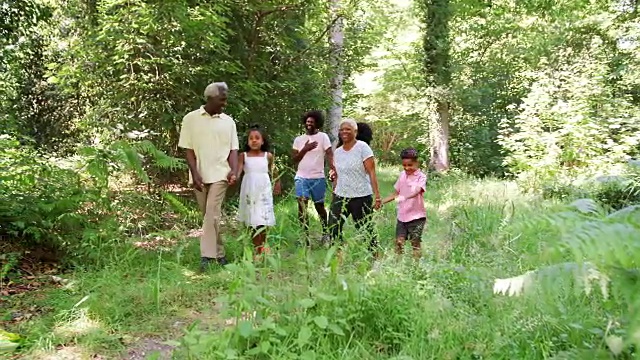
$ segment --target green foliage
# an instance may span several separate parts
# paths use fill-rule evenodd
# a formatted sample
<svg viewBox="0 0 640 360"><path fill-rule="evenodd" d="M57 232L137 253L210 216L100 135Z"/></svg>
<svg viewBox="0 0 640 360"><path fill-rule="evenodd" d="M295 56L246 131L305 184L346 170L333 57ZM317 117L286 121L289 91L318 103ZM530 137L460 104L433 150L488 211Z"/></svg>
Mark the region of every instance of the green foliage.
<svg viewBox="0 0 640 360"><path fill-rule="evenodd" d="M141 182L150 183L146 168L184 168L184 161L170 157L157 149L148 141L133 143L125 141L114 142L109 148L87 147L79 152L80 158L68 160L47 156L29 146L28 142L22 143L6 134L0 137L0 152L2 160L0 164L2 186L0 188L0 216L1 222L0 235L7 236L14 242L24 238L28 247L43 247L71 255L69 260L95 256L96 247L108 246L111 239L105 239L101 236L114 236L110 231L128 232L126 221L117 222L117 218L128 209L110 187L110 180L116 175L120 177L128 173L134 174ZM146 202L152 199L139 199Z"/></svg>
<svg viewBox="0 0 640 360"><path fill-rule="evenodd" d="M426 0L417 2L422 14L422 22L426 27L423 39L424 65L428 85L447 86L451 83L451 63L450 44L451 40L450 25L450 20L452 16L452 10L451 1L447 0Z"/></svg>
<svg viewBox="0 0 640 360"><path fill-rule="evenodd" d="M66 216L74 213L82 207L85 201L90 199L90 195L85 193L80 178L73 169L65 168L56 164L54 159L50 159L22 144L14 138L3 134L0 138L0 178L2 185L0 189L0 214L1 224L0 233L14 237L28 236L36 242L43 243L50 241L61 241L62 235L58 232L64 229L73 229L80 230L83 224L75 222L77 218Z"/></svg>
<svg viewBox="0 0 640 360"><path fill-rule="evenodd" d="M375 73L364 73L358 81L359 85L357 90L363 93L353 93L349 96L354 99L347 103L347 112L359 121L371 123L374 132L373 149L379 161L390 164L398 164L401 150L408 147L418 148L424 163L428 163L429 129L433 120L430 116L433 112L432 102L424 96L428 90L422 74L421 56L418 50L419 46L409 39L418 29L410 8L389 7L385 19L388 27L382 42L371 57L371 61L377 60L378 64Z"/></svg>
<svg viewBox="0 0 640 360"><path fill-rule="evenodd" d="M593 198L603 205L614 210L618 210L633 205L640 204L640 177L638 172L636 171L635 175L633 174L627 177L619 177L598 182L591 190Z"/></svg>
<svg viewBox="0 0 640 360"><path fill-rule="evenodd" d="M0 95L0 120L10 137L3 138L3 182L0 186L1 197L2 235L11 235L13 240L27 239L29 243L65 249L71 256L100 253L100 247L117 243L119 235L146 231L163 226L164 218L153 211L139 211L141 205L171 207L169 215L182 217L190 224L198 219L178 198L160 190L158 184L183 182L187 174L182 152L176 148L183 115L201 105L203 89L212 81L226 81L231 89L227 112L237 120L240 138L249 124L260 123L266 127L275 148L277 166L285 184L292 178L290 155L292 138L302 131L299 116L304 110L328 108L328 45L324 36L332 20L323 1L295 2L269 1L163 2L109 0L91 1L30 1L11 1L0 7L2 40L0 44L0 81L6 91ZM384 30L384 2L349 2L340 15L346 19L345 69L348 75L368 65L364 56ZM232 210L234 198L224 204Z"/></svg>
<svg viewBox="0 0 640 360"><path fill-rule="evenodd" d="M594 300L616 305L616 311L619 311L619 324L616 333L622 336L620 347L615 349L609 344L610 350L617 355L624 350L629 351L629 346L638 346L637 334L640 328L637 318L638 308L638 295L636 290L639 279L637 272L638 244L638 233L640 229L640 208L632 205L610 213L590 199L579 199L571 204L565 211L548 215L548 221L561 230L562 241L558 244L559 249L572 255L576 262L545 267L515 278L497 280L496 284L504 282L499 286L502 292L504 287L512 287L511 294L519 294L521 290L532 291L533 274L540 281L543 277L551 281L541 283L547 292L555 292L559 285L554 279L558 279L560 274L567 271L575 274L579 289L588 295L592 292L593 282L597 283L602 297ZM611 321L603 335L610 336ZM607 344L612 340L607 337Z"/></svg>
<svg viewBox="0 0 640 360"><path fill-rule="evenodd" d="M367 251L349 224L346 228L348 240L343 264L338 266L334 251L316 248L309 252L295 245L299 238L294 197L277 204L277 226L268 232L274 252L264 263L252 263L247 235L227 226L224 233L229 258L236 264L195 275L199 262L198 240L183 235L185 218L163 217L169 210L161 199L134 192L114 200L122 230L93 231L95 243L119 236L120 244L110 249L93 248L101 256L101 265L61 275L70 281L66 285L23 295L25 309L45 307L49 310L21 323L9 323L7 330L25 338L20 351L25 357L38 358L39 350L51 351L70 343L88 353L113 358L173 348L173 357L184 359L237 358L376 358L415 359L516 357L520 359L563 358L608 359L613 354L629 355L634 334L635 306L626 300L638 285L623 287L615 267L633 267L633 228L637 234L637 212L629 209L612 216L592 202L580 202L568 207L523 193L513 182L473 178L453 172L436 176L430 182L426 196L429 222L423 238L424 259L420 262L392 257L395 207L384 207L376 217L381 243L390 255L374 265L363 257ZM494 279L523 272L543 284L527 287L520 297L500 297L491 290ZM141 233L155 216L172 226L172 230ZM380 174L383 194L391 190L395 171L382 167ZM509 284L535 284L516 276ZM591 291L586 294L584 276L591 277ZM22 305L16 305L2 315L11 316ZM141 220L134 219L142 211L148 216ZM183 199L171 204L179 209ZM185 215L195 206L190 202Z"/></svg>
<svg viewBox="0 0 640 360"><path fill-rule="evenodd" d="M633 205L640 204L640 175L636 161L631 161L620 176L602 176L580 183L569 183L557 180L552 182L545 183L542 188L542 195L546 198L554 198L564 200L572 200L586 197L591 198L598 202L600 205L613 210L618 210Z"/></svg>
<svg viewBox="0 0 640 360"><path fill-rule="evenodd" d="M183 115L201 105L203 89L212 81L226 81L231 90L227 112L235 118L241 135L253 123L263 124L271 136L277 154L279 167L291 166L288 156L293 137L301 132L299 114L310 109L325 109L329 106L328 87L331 70L328 66L328 46L325 35L332 20L323 1L293 2L271 1L224 1L197 3L190 1L159 2L106 0L88 2L74 0L62 2L47 2L45 7L40 1L10 2L6 19L7 43L3 43L3 51L14 50L9 57L3 57L3 66L7 66L6 95L0 96L3 123L8 124L13 134L34 138L36 148L62 155L70 155L89 144L110 144L119 139L121 133L142 132L157 149L167 154L183 156L176 147ZM348 2L339 15L346 19L345 34L348 38L343 59L347 76L368 65L364 57L385 30L383 15L386 2ZM154 183L164 183L177 180L173 171L180 170L180 181L186 177L184 169L166 168L150 173Z"/></svg>
<svg viewBox="0 0 640 360"><path fill-rule="evenodd" d="M312 284L304 291L308 297L292 297L289 293L291 289L283 288L265 289L263 284L255 280L265 271L255 267L250 261L229 266L232 278L228 296L218 299L227 306L229 321L235 325L226 329L220 334L207 334L197 329L191 329L182 340L181 356L192 358L243 356L290 358L313 358L329 356L338 348L348 347L353 338L364 343L375 344L378 351L390 354L397 353L411 331L416 325L412 320L420 314L420 297L409 280L393 281L386 277L376 279L374 283L361 283L357 278L345 278L335 273ZM309 258L301 266L311 271L324 265ZM330 250L324 262L325 269L333 261ZM270 259L270 266L277 268L280 260Z"/></svg>
<svg viewBox="0 0 640 360"><path fill-rule="evenodd" d="M530 84L529 91L520 104L513 104L510 111L516 111L516 117L502 119L499 143L507 153L505 163L514 174L521 174L526 186L537 187L542 182L558 176L573 176L590 168L606 169L617 163L637 154L637 149L639 129L637 119L639 113L637 100L631 95L637 81L636 75L622 69L637 62L637 58L616 44L618 35L604 29L612 23L589 19L569 26L559 26L559 36L567 37L570 41L547 44L555 52L540 56L530 69L520 74ZM595 6L580 11L598 13L602 16L611 16L606 11ZM566 13L558 16L558 23L564 19Z"/></svg>
<svg viewBox="0 0 640 360"><path fill-rule="evenodd" d="M226 73L238 71L238 64L227 56L219 58L217 66L210 66L211 56L221 56L229 50L224 38L230 33L226 26L228 19L223 14L226 8L223 4L191 7L187 1L152 4L142 1L135 1L124 4L120 1L99 1L93 20L95 24L82 34L82 41L73 42L67 52L62 54L62 60L52 65L49 81L60 85L65 92L78 92L82 94L80 106L86 111L78 120L86 133L99 135L104 141L111 141L118 128L125 132L136 131L150 131L153 139L162 144L161 148L165 151L174 147L177 142L179 124L183 113L198 105L203 89L209 82L222 76ZM75 9L60 8L60 21L66 21ZM71 23L78 27L82 23ZM95 126L98 120L101 126Z"/></svg>
<svg viewBox="0 0 640 360"><path fill-rule="evenodd" d="M0 121L3 125L4 132L20 136L26 136L35 140L35 145L50 151L65 151L76 134L75 129L70 120L74 111L73 107L74 99L65 97L56 87L46 82L47 63L51 55L49 49L51 38L49 27L53 17L53 9L49 4L31 0L5 2L0 12L0 16L5 23L0 28L3 36L0 42L0 84L4 90L0 98Z"/></svg>

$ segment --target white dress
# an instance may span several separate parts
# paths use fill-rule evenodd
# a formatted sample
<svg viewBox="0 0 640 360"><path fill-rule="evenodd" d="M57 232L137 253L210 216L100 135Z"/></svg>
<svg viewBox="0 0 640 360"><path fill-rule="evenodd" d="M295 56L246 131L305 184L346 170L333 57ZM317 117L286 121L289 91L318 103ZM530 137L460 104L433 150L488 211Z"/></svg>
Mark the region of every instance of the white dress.
<svg viewBox="0 0 640 360"><path fill-rule="evenodd" d="M248 156L244 153L244 175L241 184L238 216L238 220L250 227L267 226L271 226L275 225L275 219L271 181L269 174L269 168L268 153L265 152L264 156L254 157Z"/></svg>

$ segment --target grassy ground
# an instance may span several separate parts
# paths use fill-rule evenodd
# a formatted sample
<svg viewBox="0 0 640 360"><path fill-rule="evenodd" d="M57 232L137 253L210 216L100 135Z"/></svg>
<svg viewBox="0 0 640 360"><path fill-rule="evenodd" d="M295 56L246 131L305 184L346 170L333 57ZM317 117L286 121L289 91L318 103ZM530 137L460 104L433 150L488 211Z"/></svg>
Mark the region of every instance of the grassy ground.
<svg viewBox="0 0 640 360"><path fill-rule="evenodd" d="M388 255L374 273L365 248L350 224L347 229L349 244L343 267L338 267L333 250L317 249L308 252L298 246L299 232L294 198L285 199L277 205L278 225L270 232L270 242L275 251L265 264L252 265L242 248L249 243L242 230L226 225L227 251L235 264L203 274L196 274L199 259L198 242L182 226L141 239L132 239L129 245L101 254L103 266L66 274L63 286L47 287L16 297L7 312L32 311L35 315L8 328L28 339L21 354L29 359L57 359L168 358L171 352L176 359L386 359L507 359L580 358L579 351L589 351L589 358L608 358L602 336L616 310L570 286L570 280L556 279L555 291L534 291L532 295L511 298L492 294L493 279L510 277L551 264L571 259L557 247L559 232L543 218L559 209L559 205L522 194L513 183L450 176L429 181L426 199L429 220L424 236L424 260L418 264ZM396 210L391 204L376 215L381 244L392 250ZM381 169L382 195L390 192L398 169Z"/></svg>

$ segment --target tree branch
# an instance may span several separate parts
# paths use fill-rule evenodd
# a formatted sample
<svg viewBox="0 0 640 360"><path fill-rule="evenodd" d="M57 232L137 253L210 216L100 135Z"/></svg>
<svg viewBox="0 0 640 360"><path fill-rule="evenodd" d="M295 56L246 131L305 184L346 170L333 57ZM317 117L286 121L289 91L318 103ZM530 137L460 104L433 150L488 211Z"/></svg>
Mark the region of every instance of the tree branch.
<svg viewBox="0 0 640 360"><path fill-rule="evenodd" d="M253 65L254 60L260 40L260 29L265 20L267 16L278 12L282 12L290 10L301 7L302 3L297 4L281 6L273 9L267 10L258 11L255 15L256 19L251 32L248 40L247 38L247 45L249 53L247 59L247 66L246 66L248 77L251 78L253 71Z"/></svg>
<svg viewBox="0 0 640 360"><path fill-rule="evenodd" d="M338 20L342 18L342 15L337 15L331 22L316 38L311 41L310 45L297 54L290 58L287 62L282 65L286 66L298 60L305 54L312 49L314 45L324 38L333 26Z"/></svg>

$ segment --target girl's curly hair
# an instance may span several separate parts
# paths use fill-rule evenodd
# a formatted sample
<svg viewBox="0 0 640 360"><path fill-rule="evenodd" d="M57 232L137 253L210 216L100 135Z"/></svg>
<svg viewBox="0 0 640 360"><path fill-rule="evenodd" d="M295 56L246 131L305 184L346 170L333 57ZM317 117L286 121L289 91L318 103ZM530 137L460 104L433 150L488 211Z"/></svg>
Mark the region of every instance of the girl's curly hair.
<svg viewBox="0 0 640 360"><path fill-rule="evenodd" d="M253 125L252 124L246 134L244 142L243 151L246 152L250 151L251 149L249 145L248 140L250 133L256 131L260 134L263 140L263 143L261 147L261 151L266 152L270 152L270 143L268 138L265 132L260 125L256 124Z"/></svg>

